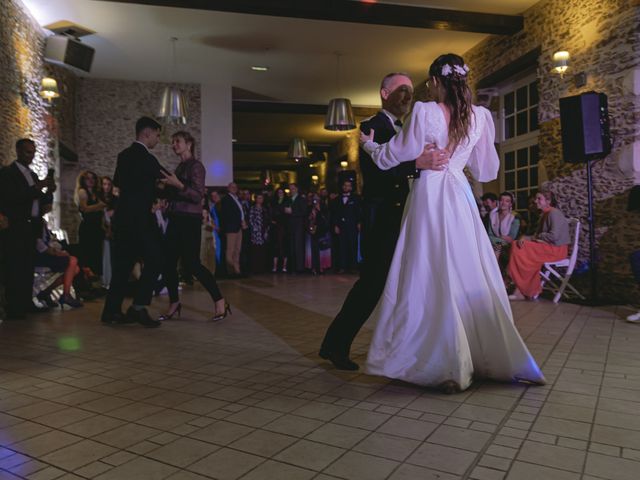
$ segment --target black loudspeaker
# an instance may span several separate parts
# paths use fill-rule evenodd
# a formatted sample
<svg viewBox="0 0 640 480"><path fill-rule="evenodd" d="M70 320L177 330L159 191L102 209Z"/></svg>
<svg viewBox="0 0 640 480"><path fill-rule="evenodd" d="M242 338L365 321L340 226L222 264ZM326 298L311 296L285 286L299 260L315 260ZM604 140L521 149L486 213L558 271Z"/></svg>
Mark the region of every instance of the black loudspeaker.
<svg viewBox="0 0 640 480"><path fill-rule="evenodd" d="M564 161L570 163L579 163L604 157L611 152L611 145L607 98L606 94L594 92L589 92L579 95L560 99L560 112Z"/></svg>
<svg viewBox="0 0 640 480"><path fill-rule="evenodd" d="M351 181L354 193L356 191L357 185L356 181L357 177L357 174L355 170L343 170L338 173L338 191L341 192L342 190L342 184L346 181Z"/></svg>

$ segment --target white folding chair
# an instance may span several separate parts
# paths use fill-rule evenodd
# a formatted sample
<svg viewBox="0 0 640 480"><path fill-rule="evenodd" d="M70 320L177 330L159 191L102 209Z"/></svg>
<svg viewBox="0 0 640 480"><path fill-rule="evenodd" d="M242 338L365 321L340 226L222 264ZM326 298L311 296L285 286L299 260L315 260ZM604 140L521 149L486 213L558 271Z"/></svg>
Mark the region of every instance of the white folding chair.
<svg viewBox="0 0 640 480"><path fill-rule="evenodd" d="M570 278L576 265L579 248L580 227L581 225L580 221L576 219L569 219L569 223L573 238L569 257L558 261L545 263L541 270L542 284L543 288L554 293L553 303L558 303L562 296L569 298L574 295L581 299L585 300L585 297L569 283ZM565 291L569 288L569 292Z"/></svg>

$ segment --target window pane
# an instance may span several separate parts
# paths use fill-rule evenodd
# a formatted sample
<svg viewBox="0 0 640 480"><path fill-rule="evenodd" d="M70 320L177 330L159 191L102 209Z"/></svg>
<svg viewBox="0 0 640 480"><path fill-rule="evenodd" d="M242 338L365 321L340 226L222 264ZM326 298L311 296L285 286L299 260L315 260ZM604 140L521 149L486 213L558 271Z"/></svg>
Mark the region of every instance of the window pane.
<svg viewBox="0 0 640 480"><path fill-rule="evenodd" d="M504 103L505 115L509 115L514 113L514 93L512 92L510 93L505 95L504 98Z"/></svg>
<svg viewBox="0 0 640 480"><path fill-rule="evenodd" d="M539 101L538 96L538 82L537 81L533 82L529 85L529 104L530 106L537 105Z"/></svg>
<svg viewBox="0 0 640 480"><path fill-rule="evenodd" d="M526 190L522 190L517 192L516 197L516 208L519 209L525 210L528 206L528 191Z"/></svg>
<svg viewBox="0 0 640 480"><path fill-rule="evenodd" d="M535 166L530 169L530 185L533 186L537 186L538 184L538 168L539 167Z"/></svg>
<svg viewBox="0 0 640 480"><path fill-rule="evenodd" d="M528 111L524 111L517 114L517 135L522 135L527 133L528 132L527 125Z"/></svg>
<svg viewBox="0 0 640 480"><path fill-rule="evenodd" d="M515 152L511 151L505 153L505 170L514 170L515 168Z"/></svg>
<svg viewBox="0 0 640 480"><path fill-rule="evenodd" d="M537 165L539 158L539 149L538 145L533 145L535 146L530 147L530 165Z"/></svg>
<svg viewBox="0 0 640 480"><path fill-rule="evenodd" d="M529 111L529 131L533 131L538 129L538 107L535 107L530 110Z"/></svg>
<svg viewBox="0 0 640 480"><path fill-rule="evenodd" d="M514 190L515 188L515 172L508 172L506 173L505 174L505 189L508 190Z"/></svg>
<svg viewBox="0 0 640 480"><path fill-rule="evenodd" d="M522 149L517 150L517 164L518 168L528 167L528 151L527 147Z"/></svg>
<svg viewBox="0 0 640 480"><path fill-rule="evenodd" d="M514 137L515 135L515 117L512 116L505 119L505 139L509 139Z"/></svg>
<svg viewBox="0 0 640 480"><path fill-rule="evenodd" d="M516 106L518 111L528 108L528 86L523 86L517 90L516 95Z"/></svg>
<svg viewBox="0 0 640 480"><path fill-rule="evenodd" d="M529 184L528 175L528 169L524 169L522 170L518 170L517 173L517 187L518 189L523 188L528 188Z"/></svg>

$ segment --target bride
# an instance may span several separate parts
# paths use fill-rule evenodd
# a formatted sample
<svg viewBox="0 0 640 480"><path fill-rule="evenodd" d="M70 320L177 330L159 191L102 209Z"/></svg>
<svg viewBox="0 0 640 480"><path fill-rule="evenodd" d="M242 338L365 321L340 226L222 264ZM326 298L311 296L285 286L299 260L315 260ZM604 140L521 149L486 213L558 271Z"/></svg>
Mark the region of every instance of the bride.
<svg viewBox="0 0 640 480"><path fill-rule="evenodd" d="M426 144L432 143L451 152L449 166L443 171L427 170L414 182L405 208L400 235L383 294L372 316L376 325L366 364L366 372L426 386L434 386L450 393L468 388L473 377L544 384L545 379L515 327L511 310L498 265L463 168L467 166L477 181L487 182L496 178L499 162L494 145L495 130L490 112L482 107L471 106L471 90L467 83L468 68L461 57L453 54L439 56L430 67L428 87L438 102L417 102L402 131L384 146L373 142L373 131L368 135L361 134L361 142L379 168L385 170L418 157Z"/></svg>

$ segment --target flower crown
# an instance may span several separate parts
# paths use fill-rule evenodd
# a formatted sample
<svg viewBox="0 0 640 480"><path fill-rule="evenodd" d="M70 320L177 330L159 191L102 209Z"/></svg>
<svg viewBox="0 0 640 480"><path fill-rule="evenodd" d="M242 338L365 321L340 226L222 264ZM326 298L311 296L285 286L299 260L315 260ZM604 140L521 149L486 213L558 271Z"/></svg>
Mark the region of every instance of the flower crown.
<svg viewBox="0 0 640 480"><path fill-rule="evenodd" d="M441 68L441 76L448 77L454 74L454 73L460 76L465 77L469 71L469 67L465 64L463 66L446 64Z"/></svg>

